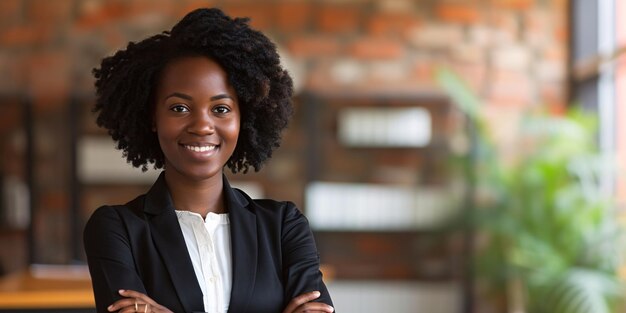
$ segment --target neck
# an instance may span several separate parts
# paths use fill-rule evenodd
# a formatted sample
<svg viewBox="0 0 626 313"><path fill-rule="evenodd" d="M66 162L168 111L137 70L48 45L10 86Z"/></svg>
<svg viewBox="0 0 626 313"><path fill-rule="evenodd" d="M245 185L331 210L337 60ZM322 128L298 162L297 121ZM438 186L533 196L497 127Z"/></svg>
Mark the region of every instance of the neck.
<svg viewBox="0 0 626 313"><path fill-rule="evenodd" d="M223 193L223 180L222 175L216 175L209 179L198 181L186 178L180 175L175 171L169 171L165 170L165 180L171 195L174 206L177 210L181 210L188 211L200 214L204 219L209 212L218 213L226 213L226 208Z"/></svg>

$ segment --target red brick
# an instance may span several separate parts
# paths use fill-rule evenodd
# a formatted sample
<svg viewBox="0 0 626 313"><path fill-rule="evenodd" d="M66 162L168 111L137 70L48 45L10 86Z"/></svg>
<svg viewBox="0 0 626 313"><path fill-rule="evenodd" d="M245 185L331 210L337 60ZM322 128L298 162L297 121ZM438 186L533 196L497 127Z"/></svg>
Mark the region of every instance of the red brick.
<svg viewBox="0 0 626 313"><path fill-rule="evenodd" d="M415 61L413 68L413 75L415 80L423 84L429 85L434 83L434 79L435 71L437 64L426 59L420 59Z"/></svg>
<svg viewBox="0 0 626 313"><path fill-rule="evenodd" d="M19 0L2 0L0 3L0 21L5 22L17 19L22 17L23 1Z"/></svg>
<svg viewBox="0 0 626 313"><path fill-rule="evenodd" d="M533 51L529 47L522 45L507 45L507 46L491 50L491 62L494 68L504 70L512 70L525 71L533 62Z"/></svg>
<svg viewBox="0 0 626 313"><path fill-rule="evenodd" d="M541 84L549 82L553 83L554 82L565 83L566 78L567 74L567 67L565 59L555 60L541 59L533 63L534 71L534 80Z"/></svg>
<svg viewBox="0 0 626 313"><path fill-rule="evenodd" d="M274 19L272 7L265 4L259 3L251 4L253 3L229 4L222 7L225 13L233 17L246 17L251 19L250 24L253 28L263 30L268 29L272 26L272 22Z"/></svg>
<svg viewBox="0 0 626 313"><path fill-rule="evenodd" d="M531 46L538 47L554 42L554 38L551 31L558 25L561 18L549 11L545 10L540 10L534 9L524 13L523 15L523 31L524 41Z"/></svg>
<svg viewBox="0 0 626 313"><path fill-rule="evenodd" d="M545 10L529 10L522 15L524 24L524 29L527 31L544 31L550 28L554 25L553 20L555 16L552 12Z"/></svg>
<svg viewBox="0 0 626 313"><path fill-rule="evenodd" d="M175 4L170 0L134 0L129 3L129 11L132 16L140 16L150 14L171 15L175 10Z"/></svg>
<svg viewBox="0 0 626 313"><path fill-rule="evenodd" d="M70 87L70 69L71 63L69 59L71 57L64 51L43 51L29 57L26 66L26 82L33 98L40 99L50 99L63 100L68 98ZM56 100L51 103L57 103Z"/></svg>
<svg viewBox="0 0 626 313"><path fill-rule="evenodd" d="M111 23L119 19L128 15L128 6L119 2L107 2L103 3L89 2L84 2L78 11L79 16L75 24L80 28L85 28L87 29L100 27L105 24Z"/></svg>
<svg viewBox="0 0 626 313"><path fill-rule="evenodd" d="M564 25L560 25L562 26L557 26L554 30L554 38L559 41L558 42L562 43L566 43L569 39L569 28Z"/></svg>
<svg viewBox="0 0 626 313"><path fill-rule="evenodd" d="M486 49L479 45L462 43L458 43L450 48L451 52L450 57L451 60L457 63L462 63L474 65L479 65L484 67L484 63L487 56Z"/></svg>
<svg viewBox="0 0 626 313"><path fill-rule="evenodd" d="M128 42L128 38L126 34L123 29L117 28L106 28L102 30L101 38L102 37L107 46L112 47L122 47L126 46Z"/></svg>
<svg viewBox="0 0 626 313"><path fill-rule="evenodd" d="M414 15L394 13L385 13L381 14L377 14L370 18L367 24L367 28L369 33L376 36L382 35L405 34L414 27L419 26L422 22Z"/></svg>
<svg viewBox="0 0 626 313"><path fill-rule="evenodd" d="M73 0L56 0L52 1L48 0L31 0L28 5L28 18L31 22L39 24L40 23L52 27L56 26L69 20L71 16L73 7Z"/></svg>
<svg viewBox="0 0 626 313"><path fill-rule="evenodd" d="M416 11L417 7L419 7L419 3L425 1L403 0L388 0L384 1L373 1L373 4L375 4L375 10L378 12L393 12L412 13Z"/></svg>
<svg viewBox="0 0 626 313"><path fill-rule="evenodd" d="M395 87L399 84L407 82L410 78L411 72L407 67L403 59L398 58L389 60L381 61L375 60L377 61L368 62L368 73L367 78L369 82L377 83L380 86L387 86L392 85Z"/></svg>
<svg viewBox="0 0 626 313"><path fill-rule="evenodd" d="M214 6L213 1L201 0L193 0L183 5L179 5L175 10L172 10L173 14L176 19L180 19L181 18L190 12L196 9L201 8L207 8L212 7Z"/></svg>
<svg viewBox="0 0 626 313"><path fill-rule="evenodd" d="M533 84L529 77L522 72L502 70L492 71L490 78L490 82L488 94L488 98L491 103L507 106L517 106L521 107L535 104L531 98L533 94Z"/></svg>
<svg viewBox="0 0 626 313"><path fill-rule="evenodd" d="M320 30L326 32L337 33L354 32L360 27L360 10L356 7L352 7L344 6L340 7L334 6L328 6L320 9L317 16L317 22Z"/></svg>
<svg viewBox="0 0 626 313"><path fill-rule="evenodd" d="M310 23L312 12L312 5L307 2L286 2L284 3L280 3L276 8L276 25L280 31L292 32L297 30L301 30L307 27Z"/></svg>
<svg viewBox="0 0 626 313"><path fill-rule="evenodd" d="M489 24L491 27L492 33L492 41L502 44L512 44L517 41L518 41L519 35L521 31L517 13L512 12L504 10L494 10L490 17Z"/></svg>
<svg viewBox="0 0 626 313"><path fill-rule="evenodd" d="M551 4L551 9L555 11L556 12L567 12L569 9L571 0L552 0L547 3ZM615 1L616 7L616 12L625 12L619 9L623 8L625 7L623 6L620 8L620 4L623 4L623 1Z"/></svg>
<svg viewBox="0 0 626 313"><path fill-rule="evenodd" d="M420 49L434 49L445 50L449 49L451 43L461 42L463 39L463 26L449 23L434 23L432 24L427 24L422 27L414 27L406 36L409 42Z"/></svg>
<svg viewBox="0 0 626 313"><path fill-rule="evenodd" d="M405 48L400 42L389 39L379 39L367 38L355 42L350 48L350 52L353 57L364 59L393 59L402 57L405 53Z"/></svg>
<svg viewBox="0 0 626 313"><path fill-rule="evenodd" d="M288 48L291 54L296 57L310 57L333 56L340 52L340 45L334 37L328 36L298 36L288 42Z"/></svg>
<svg viewBox="0 0 626 313"><path fill-rule="evenodd" d="M542 84L539 88L540 99L539 102L546 105L553 113L558 114L563 112L559 111L566 107L566 95L561 83L549 83L547 84Z"/></svg>
<svg viewBox="0 0 626 313"><path fill-rule="evenodd" d="M479 10L476 6L467 4L446 3L442 3L437 5L435 12L437 17L445 22L460 23L468 23L473 24L479 22L481 16Z"/></svg>
<svg viewBox="0 0 626 313"><path fill-rule="evenodd" d="M510 9L523 11L521 10L527 10L531 8L535 5L535 1L533 0L496 0L490 2L495 6Z"/></svg>
<svg viewBox="0 0 626 313"><path fill-rule="evenodd" d="M476 64L456 64L452 66L454 71L471 89L475 94L479 94L484 88L485 84L486 71L487 71L485 66Z"/></svg>
<svg viewBox="0 0 626 313"><path fill-rule="evenodd" d="M27 46L49 41L53 34L52 30L48 27L44 27L32 25L15 25L7 28L0 32L0 45L4 47L14 47Z"/></svg>

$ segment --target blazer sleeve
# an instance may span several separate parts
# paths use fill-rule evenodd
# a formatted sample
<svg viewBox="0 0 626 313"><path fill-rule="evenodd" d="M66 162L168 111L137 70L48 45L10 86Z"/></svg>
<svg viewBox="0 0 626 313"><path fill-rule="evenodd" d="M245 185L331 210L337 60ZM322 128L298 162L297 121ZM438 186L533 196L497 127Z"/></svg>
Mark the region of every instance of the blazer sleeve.
<svg viewBox="0 0 626 313"><path fill-rule="evenodd" d="M313 235L306 217L298 210L294 204L290 202L286 202L286 207L284 213L282 240L282 254L285 295L287 303L292 299L300 294L316 290L321 293L320 297L314 301L325 303L332 306L332 301L329 293L322 279L322 274L320 270L320 260Z"/></svg>
<svg viewBox="0 0 626 313"><path fill-rule="evenodd" d="M83 235L85 249L95 297L97 312L102 313L108 312L106 308L114 302L122 298L118 293L118 289L128 289L146 293L145 288L137 272L127 231L119 212L114 207L104 206L96 210L87 223Z"/></svg>

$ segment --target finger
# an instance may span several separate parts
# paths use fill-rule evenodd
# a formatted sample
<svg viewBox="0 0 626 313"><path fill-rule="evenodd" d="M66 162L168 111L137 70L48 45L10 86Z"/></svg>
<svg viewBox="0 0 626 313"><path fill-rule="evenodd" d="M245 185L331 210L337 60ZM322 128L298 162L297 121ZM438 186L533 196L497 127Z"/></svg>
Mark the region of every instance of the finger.
<svg viewBox="0 0 626 313"><path fill-rule="evenodd" d="M321 295L319 291L314 291L306 293L305 293L298 296L292 299L284 310L283 313L291 313L295 311L295 309L302 305L308 302L318 298Z"/></svg>
<svg viewBox="0 0 626 313"><path fill-rule="evenodd" d="M147 303L154 307L158 305L155 301L148 296L140 292L132 290L120 290L119 293L123 296L137 299L139 304Z"/></svg>
<svg viewBox="0 0 626 313"><path fill-rule="evenodd" d="M130 307L126 307L118 311L118 313L134 313L139 311L135 311L134 306L128 306Z"/></svg>
<svg viewBox="0 0 626 313"><path fill-rule="evenodd" d="M141 303L148 303L152 304L156 303L156 302L146 295L140 292L132 290L125 290L121 289L123 290L119 290L119 294L125 297L130 298L136 298Z"/></svg>
<svg viewBox="0 0 626 313"><path fill-rule="evenodd" d="M334 312L334 308L331 306L324 303L316 302L309 302L300 306L295 309L295 312L308 312L306 313L315 312L326 313L330 313Z"/></svg>
<svg viewBox="0 0 626 313"><path fill-rule="evenodd" d="M146 303L147 304L139 304L135 307L134 303L126 306L122 306L117 309L119 309L118 313L135 313L133 312L142 313L146 313L154 311L154 307Z"/></svg>
<svg viewBox="0 0 626 313"><path fill-rule="evenodd" d="M109 312L114 312L123 308L128 307L133 307L134 309L134 304L136 300L135 298L124 298L117 301L112 304L107 308Z"/></svg>
<svg viewBox="0 0 626 313"><path fill-rule="evenodd" d="M118 290L119 294L126 298L124 298L117 301L112 304L107 308L109 312L113 312L119 310L122 312L126 311L126 308L133 308L131 309L127 309L131 312L137 311L138 312L144 312L140 309L147 311L145 308L145 304L150 304L154 307L156 307L155 302L150 298L144 294L136 291L130 290Z"/></svg>

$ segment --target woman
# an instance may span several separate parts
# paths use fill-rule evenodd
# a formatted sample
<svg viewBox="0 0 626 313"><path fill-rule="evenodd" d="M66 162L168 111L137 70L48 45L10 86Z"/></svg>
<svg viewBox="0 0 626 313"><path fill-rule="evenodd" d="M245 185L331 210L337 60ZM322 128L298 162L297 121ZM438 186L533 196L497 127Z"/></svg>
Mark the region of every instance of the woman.
<svg viewBox="0 0 626 313"><path fill-rule="evenodd" d="M319 270L319 258L307 220L292 203L251 199L241 191L230 187L222 172L226 165L234 172L247 172L250 167L258 171L280 142L280 133L286 126L292 111L292 80L280 64L275 45L263 34L248 27L248 19L232 19L217 9L197 9L186 16L170 30L130 45L102 61L101 68L95 69L97 100L95 107L98 126L105 127L132 165L146 170L149 163L164 170L149 191L124 205L104 206L94 212L85 228L84 241L98 312L333 312L332 303Z"/></svg>

